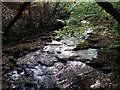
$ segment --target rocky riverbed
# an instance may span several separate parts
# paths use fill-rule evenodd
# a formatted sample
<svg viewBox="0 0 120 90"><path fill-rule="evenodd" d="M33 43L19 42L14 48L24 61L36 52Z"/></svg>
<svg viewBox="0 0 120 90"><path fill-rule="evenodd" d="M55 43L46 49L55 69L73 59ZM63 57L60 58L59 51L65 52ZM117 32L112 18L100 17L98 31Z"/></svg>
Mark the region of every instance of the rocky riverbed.
<svg viewBox="0 0 120 90"><path fill-rule="evenodd" d="M84 35L79 37L79 39L75 37L73 37L66 39L57 41L55 40L50 41L52 42L47 42L45 46L41 49L35 51L18 58L19 59L11 59L11 61L15 64L14 66L3 73L3 85L5 82L6 86L2 89L5 90L118 90L120 84L119 81L119 73L120 67L118 63L120 54L118 50L109 50L99 49L101 50L91 48L82 50L76 50L76 45L78 42L78 40L83 39L83 37L86 39L93 33L93 30L89 29L82 34Z"/></svg>

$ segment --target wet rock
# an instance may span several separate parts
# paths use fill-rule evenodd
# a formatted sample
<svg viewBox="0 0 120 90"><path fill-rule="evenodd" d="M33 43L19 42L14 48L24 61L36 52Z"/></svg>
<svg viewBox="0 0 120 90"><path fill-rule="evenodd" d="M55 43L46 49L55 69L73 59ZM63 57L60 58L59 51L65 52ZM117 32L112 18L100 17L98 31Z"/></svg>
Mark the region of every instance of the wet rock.
<svg viewBox="0 0 120 90"><path fill-rule="evenodd" d="M82 73L89 71L91 71L91 68L90 67L85 65L85 64L78 61L71 61L66 64L65 65L61 63L56 63L55 66L51 67L46 67L46 70L43 72L45 72L44 74L46 75L46 79L44 78L43 82L45 83L42 85L46 85L44 87L48 88L57 87L65 89L71 85L75 82L76 76L77 74Z"/></svg>
<svg viewBox="0 0 120 90"><path fill-rule="evenodd" d="M61 61L62 60L63 61L74 60L78 60L84 62L90 61L91 60L95 58L97 58L97 49L89 49L87 50L72 51L63 51L60 55L59 53L56 57Z"/></svg>
<svg viewBox="0 0 120 90"><path fill-rule="evenodd" d="M89 39L87 38L91 35L88 34L90 34L94 31L90 28L87 29L89 30L86 30L83 34L81 38L84 39Z"/></svg>
<svg viewBox="0 0 120 90"><path fill-rule="evenodd" d="M61 40L61 43L66 45L69 46L74 46L75 44L75 42L73 38L71 38L67 39Z"/></svg>
<svg viewBox="0 0 120 90"><path fill-rule="evenodd" d="M18 75L17 71L13 71L11 77L14 81L15 80L19 79L19 73Z"/></svg>
<svg viewBox="0 0 120 90"><path fill-rule="evenodd" d="M36 62L37 62L37 57L36 59L35 53L32 53L28 54L25 56L17 59L17 64L19 65L23 64L23 65L27 64L25 65L31 65Z"/></svg>
<svg viewBox="0 0 120 90"><path fill-rule="evenodd" d="M47 90L52 89L56 87L57 87L56 83L55 79L56 81L55 77L47 76L46 75L43 81L42 86L45 90Z"/></svg>
<svg viewBox="0 0 120 90"><path fill-rule="evenodd" d="M76 82L76 75L80 73L84 73L91 70L91 68L90 67L85 65L85 64L78 61L69 61L66 65L64 69L56 76L59 77L58 83L59 87L63 88L64 89L65 89L69 87L74 83Z"/></svg>
<svg viewBox="0 0 120 90"><path fill-rule="evenodd" d="M96 89L94 90L98 89L97 90L101 88L101 84L100 81L97 80L95 83L96 84L91 85L90 88L91 89Z"/></svg>
<svg viewBox="0 0 120 90"><path fill-rule="evenodd" d="M50 55L45 54L47 55L40 55L38 58L38 63L44 66L53 66L55 62L57 62L58 59L53 55L48 54Z"/></svg>
<svg viewBox="0 0 120 90"><path fill-rule="evenodd" d="M25 75L28 76L33 76L33 70L32 72L31 68L25 68Z"/></svg>
<svg viewBox="0 0 120 90"><path fill-rule="evenodd" d="M91 60L95 58L97 58L97 49L88 49L86 50L81 50L77 52L78 56L79 54L81 58L81 60Z"/></svg>
<svg viewBox="0 0 120 90"><path fill-rule="evenodd" d="M43 73L41 69L42 69L41 65L37 65L39 66L34 66L34 69L31 70L35 73L33 74L36 75L41 76Z"/></svg>
<svg viewBox="0 0 120 90"><path fill-rule="evenodd" d="M89 34L93 33L93 29L90 28L89 27L85 33Z"/></svg>
<svg viewBox="0 0 120 90"><path fill-rule="evenodd" d="M43 51L47 51L45 52L50 51L51 51L51 47L49 46L45 46L43 49Z"/></svg>
<svg viewBox="0 0 120 90"><path fill-rule="evenodd" d="M44 74L47 75L54 75L58 73L60 71L54 66L50 67L46 67L45 71L44 69Z"/></svg>
<svg viewBox="0 0 120 90"><path fill-rule="evenodd" d="M17 64L20 65L20 64L25 65L29 65L30 66L36 64L34 63L38 63L42 65L51 66L55 64L53 63L57 61L57 57L56 59L55 56L51 54L49 54L45 52L46 53L42 52L43 53L36 51L38 52L31 53L27 55L24 57L18 59L17 62L18 60Z"/></svg>
<svg viewBox="0 0 120 90"><path fill-rule="evenodd" d="M59 41L56 41L54 40L50 43L47 44L52 45L61 45L63 44Z"/></svg>
<svg viewBox="0 0 120 90"><path fill-rule="evenodd" d="M55 65L51 67L42 67L44 68L43 71L45 75L55 75L59 73L59 71L60 71L65 67L63 63L57 62L59 63L55 63Z"/></svg>
<svg viewBox="0 0 120 90"><path fill-rule="evenodd" d="M74 45L68 46L64 44L60 45L48 45L43 48L43 51L53 54L54 54L57 53L55 54L60 53L64 51L71 51L77 46Z"/></svg>
<svg viewBox="0 0 120 90"><path fill-rule="evenodd" d="M66 67L69 67L65 69L67 70L70 71L68 70L73 70L73 72L77 73L75 74L84 73L90 70L91 72L92 68L81 62L77 61L70 61L68 62ZM69 73L70 73L70 72L69 71Z"/></svg>
<svg viewBox="0 0 120 90"><path fill-rule="evenodd" d="M17 80L25 73L23 71L19 72L16 70L14 70L9 72L3 77L4 79L5 77L6 81L12 80L10 81L15 80L16 81Z"/></svg>
<svg viewBox="0 0 120 90"><path fill-rule="evenodd" d="M70 51L63 51L62 53L57 55L56 58L57 56L59 60L63 59L62 60L66 59L66 60L73 56L75 56L74 52Z"/></svg>
<svg viewBox="0 0 120 90"><path fill-rule="evenodd" d="M35 78L36 79L40 79L40 77L38 77L43 75L43 73L41 65L37 65L39 66L35 66L32 68L30 67L25 69L25 73L27 76L31 76Z"/></svg>

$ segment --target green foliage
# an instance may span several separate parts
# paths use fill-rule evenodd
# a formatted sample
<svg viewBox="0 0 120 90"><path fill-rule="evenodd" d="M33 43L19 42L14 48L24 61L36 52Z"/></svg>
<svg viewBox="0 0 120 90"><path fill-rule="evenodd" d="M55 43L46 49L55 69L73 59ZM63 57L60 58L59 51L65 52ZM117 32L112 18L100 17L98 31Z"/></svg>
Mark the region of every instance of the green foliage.
<svg viewBox="0 0 120 90"><path fill-rule="evenodd" d="M114 7L119 11L120 11L120 2L111 2Z"/></svg>
<svg viewBox="0 0 120 90"><path fill-rule="evenodd" d="M107 49L108 49L116 47L120 47L120 40L117 41L112 43L111 43L107 45Z"/></svg>
<svg viewBox="0 0 120 90"><path fill-rule="evenodd" d="M116 35L120 36L120 26L119 25L117 26L114 24L116 23L112 24L112 28L113 26L112 31L114 35Z"/></svg>
<svg viewBox="0 0 120 90"><path fill-rule="evenodd" d="M94 30L98 30L100 26L101 27L104 27L108 29L112 29L112 30L114 33L114 35L120 35L120 28L116 21L114 20L112 16L108 13L95 3L74 3L70 2L72 3L61 3L59 9L60 10L63 12L70 12L70 17L67 19L66 20L62 19L58 19L58 21L59 21L66 24L68 26L63 27L63 29L58 29L60 30L56 31L57 35L56 38L62 37L63 38L74 37L72 36L77 37L78 37L88 28L92 28ZM117 47L115 46L120 46L120 40L117 41L112 43L108 45L108 48ZM112 1L113 6L119 11L120 11L120 1L119 3L113 2ZM85 19L85 20L91 22L88 24L80 25L81 23L80 21L84 20ZM110 26L105 26L105 24L110 24ZM87 17L89 17L90 15L90 18L84 19ZM80 47L82 47L81 45Z"/></svg>
<svg viewBox="0 0 120 90"><path fill-rule="evenodd" d="M97 21L106 17L107 16L109 16L109 14L105 12L105 11L100 8L102 7L100 7L95 3L90 2L92 3L88 2L90 3L81 2L83 3L78 2L80 3L74 3L70 2L72 3L61 3L59 10L64 11L69 11L70 12L70 16L69 19L63 21L67 24L67 25L76 23L77 22L78 22L83 19L89 16L93 17L94 19L91 20L94 21L94 20Z"/></svg>
<svg viewBox="0 0 120 90"><path fill-rule="evenodd" d="M101 8L99 7L98 6L96 3L76 3L70 2L72 3L68 2L70 3L65 2L67 3L63 2L65 3L61 3L59 9L60 11L61 9L61 12L69 11L70 12L70 16L69 19L63 20L64 19L59 19L57 20L61 22L66 24L68 25L64 27L62 31L61 29L58 31L56 31L57 35L57 37L59 36L64 38L69 37L73 35L72 33L74 33L76 35L77 32L79 35L87 29L85 28L92 27L93 27L92 23L89 24L87 23L81 26L81 22L80 21L87 17L92 16L94 17L95 16L99 14L97 13L101 11Z"/></svg>
<svg viewBox="0 0 120 90"><path fill-rule="evenodd" d="M68 24L73 24L74 22L78 22L82 19L83 19L88 16L92 16L96 15L96 13L101 9L97 7L96 3L77 3L73 8L71 12L71 16L70 17L67 21Z"/></svg>
<svg viewBox="0 0 120 90"><path fill-rule="evenodd" d="M77 26L78 25L68 25L70 26L65 26L62 31L60 28L57 32L56 30L57 35L56 38L60 37L63 38L68 38L74 36L75 37L79 37L83 32L83 30L84 32L86 28Z"/></svg>
<svg viewBox="0 0 120 90"><path fill-rule="evenodd" d="M67 11L70 12L70 8L72 4L71 2L60 2L59 6L58 11L62 11L60 12L62 13Z"/></svg>

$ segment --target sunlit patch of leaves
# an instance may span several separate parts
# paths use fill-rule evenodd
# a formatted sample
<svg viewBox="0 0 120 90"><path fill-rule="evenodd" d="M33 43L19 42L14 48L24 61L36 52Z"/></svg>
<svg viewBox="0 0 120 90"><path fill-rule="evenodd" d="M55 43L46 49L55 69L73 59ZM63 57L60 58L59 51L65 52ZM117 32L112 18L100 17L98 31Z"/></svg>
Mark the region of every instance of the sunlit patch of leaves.
<svg viewBox="0 0 120 90"><path fill-rule="evenodd" d="M62 29L58 29L60 30L56 31L57 35L56 37L68 38L74 35L75 32L80 34L81 32L79 31L83 31L81 29L83 28L78 28L78 26L72 25L70 26L66 26Z"/></svg>
<svg viewBox="0 0 120 90"><path fill-rule="evenodd" d="M101 34L103 37L108 35L110 34L106 32L109 30L113 31L114 34L112 35L120 35L120 27L118 27L118 24L109 13L108 13L95 3L76 3L72 2L70 3L61 3L59 9L59 10L64 11L62 12L69 11L70 13L70 17L67 19L58 19L58 21L63 23L67 25L68 26L63 27L63 29L61 29L57 31L56 30L57 36L56 35L57 39L59 37L65 38L75 36L76 32L79 35L85 31L85 29L90 27L91 28L94 30L99 30L99 29L103 31ZM82 26L80 21L83 20L84 20L84 18L88 17L91 16L90 18L86 19L86 21L90 21L90 23L83 26ZM109 49L111 47L118 46L120 44L119 41L115 41L117 42L113 42L113 43L108 45ZM111 2L115 8L119 11L120 11L120 10L119 7L120 9L119 3L117 3Z"/></svg>
<svg viewBox="0 0 120 90"><path fill-rule="evenodd" d="M63 27L63 28L56 31L54 32L57 33L56 37L54 38L68 38L73 37L80 38L80 37L85 31L86 30L89 28L95 29L96 28L92 28L91 25L87 24L83 24L82 26L75 24L77 25L68 25Z"/></svg>
<svg viewBox="0 0 120 90"><path fill-rule="evenodd" d="M92 21L91 19L91 23L87 24L85 24L82 26L80 21L83 20L84 20L84 18L91 16L95 18L96 21L99 21L97 20L101 18L97 17L103 15L104 18L104 15L106 15L106 12L101 10L101 8L95 3L61 3L59 9L59 10L63 11L67 11L66 10L70 12L70 16L69 19L64 19L66 20L62 19L58 19L58 21L59 21L66 24L67 26L62 29L61 29L58 31L56 31L57 35L58 38L58 36L60 37L67 38L65 37L70 37L75 33L77 32L79 35L86 30L86 28L92 27L93 28L97 28L93 26L93 24L94 23L96 23L93 18ZM101 14L101 13L105 13L105 14ZM93 20L93 22L92 24L92 22Z"/></svg>

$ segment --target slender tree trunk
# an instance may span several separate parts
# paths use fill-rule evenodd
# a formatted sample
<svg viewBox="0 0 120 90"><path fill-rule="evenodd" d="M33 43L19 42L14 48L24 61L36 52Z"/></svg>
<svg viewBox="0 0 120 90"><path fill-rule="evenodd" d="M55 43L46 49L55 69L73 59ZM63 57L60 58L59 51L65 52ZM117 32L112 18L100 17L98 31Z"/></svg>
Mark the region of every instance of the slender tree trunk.
<svg viewBox="0 0 120 90"><path fill-rule="evenodd" d="M54 10L51 16L52 18L54 16L57 11L57 8L60 2L57 2L55 6Z"/></svg>
<svg viewBox="0 0 120 90"><path fill-rule="evenodd" d="M17 14L10 22L7 26L4 32L4 36L8 36L7 35L11 28L19 18L22 14L25 9L31 2L24 2L21 6Z"/></svg>
<svg viewBox="0 0 120 90"><path fill-rule="evenodd" d="M120 26L120 14L113 6L113 5L105 0L102 0L102 2L100 2L97 0L95 0L98 5L107 12L113 16L113 17L118 23Z"/></svg>

